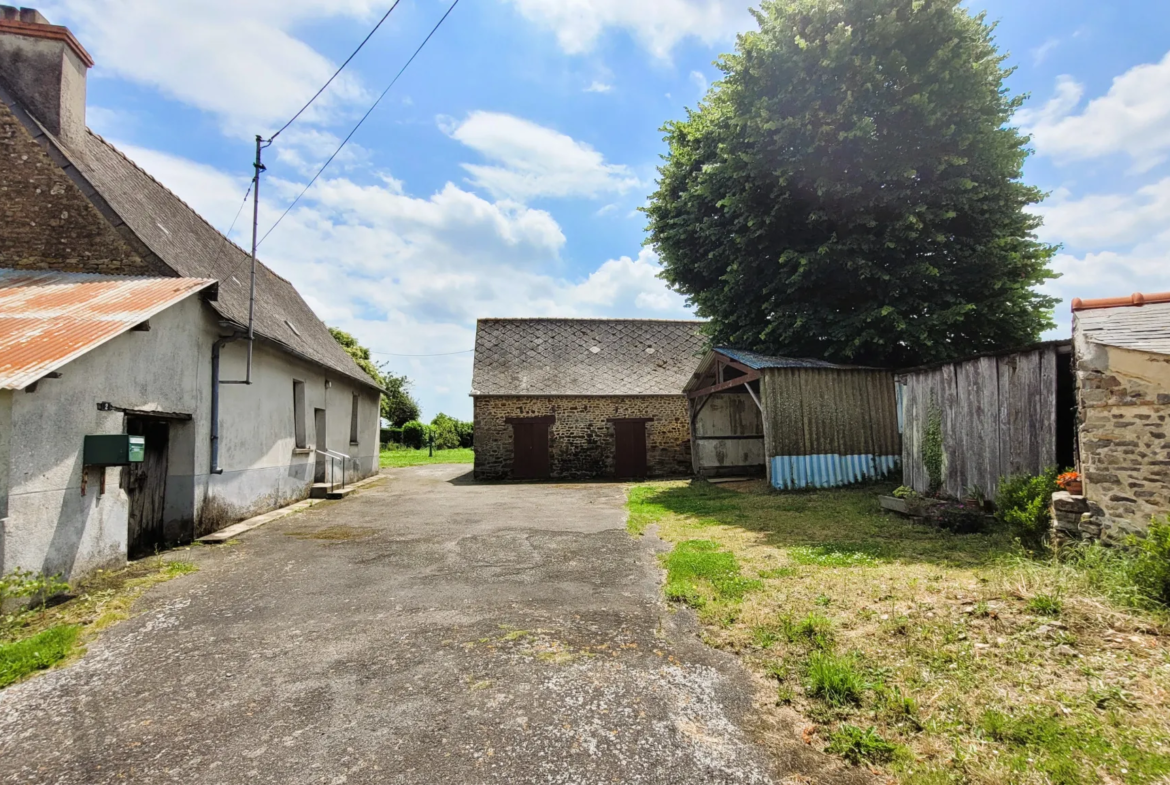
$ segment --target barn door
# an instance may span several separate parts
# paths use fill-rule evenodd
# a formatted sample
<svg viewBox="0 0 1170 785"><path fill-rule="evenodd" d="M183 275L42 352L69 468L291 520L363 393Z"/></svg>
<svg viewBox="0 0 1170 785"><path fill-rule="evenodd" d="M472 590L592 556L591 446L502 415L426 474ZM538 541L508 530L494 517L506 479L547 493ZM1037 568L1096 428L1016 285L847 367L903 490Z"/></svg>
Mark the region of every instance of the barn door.
<svg viewBox="0 0 1170 785"><path fill-rule="evenodd" d="M619 479L639 479L647 477L647 460L646 419L632 419L630 420L613 420L615 432L615 476Z"/></svg>
<svg viewBox="0 0 1170 785"><path fill-rule="evenodd" d="M130 464L124 468L124 486L128 495L129 506L128 527L128 558L135 559L151 555L165 546L164 519L165 490L168 471L169 425L167 421L143 417L126 417L126 433L145 437L145 454L143 462Z"/></svg>
<svg viewBox="0 0 1170 785"><path fill-rule="evenodd" d="M549 434L549 424L544 422L517 422L513 424L514 442L512 477L516 479L546 479L550 477Z"/></svg>

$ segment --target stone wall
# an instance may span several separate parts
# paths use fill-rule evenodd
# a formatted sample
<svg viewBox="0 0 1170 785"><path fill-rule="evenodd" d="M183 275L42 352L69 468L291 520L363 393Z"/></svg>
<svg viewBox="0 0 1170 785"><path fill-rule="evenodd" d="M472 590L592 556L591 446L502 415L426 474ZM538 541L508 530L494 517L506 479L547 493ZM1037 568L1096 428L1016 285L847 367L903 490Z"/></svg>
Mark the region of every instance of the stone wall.
<svg viewBox="0 0 1170 785"><path fill-rule="evenodd" d="M1146 529L1152 517L1170 515L1170 356L1089 344L1078 347L1079 451L1086 496L1092 519L1101 526L1100 537L1116 542Z"/></svg>
<svg viewBox="0 0 1170 785"><path fill-rule="evenodd" d="M551 426L549 447L552 477L556 479L582 479L612 477L614 473L615 436L611 418L654 418L647 425L647 454L649 474L654 477L688 476L692 473L689 414L686 397L678 396L580 397L476 397L475 402L475 475L477 479L506 479L510 477L513 453L513 428L505 420L512 417L555 416L555 423Z"/></svg>
<svg viewBox="0 0 1170 785"><path fill-rule="evenodd" d="M49 269L72 272L138 275L167 274L153 267L136 254L61 168L49 156L5 104L0 103L0 267L32 270Z"/></svg>

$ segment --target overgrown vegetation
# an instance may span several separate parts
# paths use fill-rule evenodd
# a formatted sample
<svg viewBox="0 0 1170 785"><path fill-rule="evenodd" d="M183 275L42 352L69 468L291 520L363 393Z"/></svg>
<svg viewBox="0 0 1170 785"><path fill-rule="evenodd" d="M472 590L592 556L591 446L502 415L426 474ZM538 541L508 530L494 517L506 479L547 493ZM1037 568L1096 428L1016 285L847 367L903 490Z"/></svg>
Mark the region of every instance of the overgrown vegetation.
<svg viewBox="0 0 1170 785"><path fill-rule="evenodd" d="M394 375L387 370L385 366L379 366L372 361L369 349L363 346L350 334L337 328L330 327L329 330L335 341L349 354L368 376L385 391L381 398L380 411L381 417L389 421L393 426L400 427L406 422L417 419L420 415L420 409L417 402L410 393L410 380L405 376Z"/></svg>
<svg viewBox="0 0 1170 785"><path fill-rule="evenodd" d="M1049 510L1052 495L1060 489L1056 479L1060 471L1055 467L1051 467L1039 475L1016 475L1001 480L996 498L996 517L1007 525L1024 546L1033 552L1040 551L1045 545L1051 524Z"/></svg>
<svg viewBox="0 0 1170 785"><path fill-rule="evenodd" d="M756 490L730 491L701 482L636 485L630 492L630 531L640 532L651 526L676 549L664 558L669 596L696 607L708 643L739 655L758 674L769 705L790 706L808 718L803 737L851 763L879 766L899 781L911 783L1155 783L1170 777L1170 617L1153 600L1170 543L1170 521L1155 524L1150 537L1129 551L1090 544L1068 548L1058 557L1034 557L1019 549L1006 529L961 536L881 512L872 489L777 494L761 483Z"/></svg>
<svg viewBox="0 0 1170 785"><path fill-rule="evenodd" d="M922 436L921 455L924 467L927 472L929 483L929 493L936 494L943 487L944 452L941 411L936 399L932 396L925 422Z"/></svg>
<svg viewBox="0 0 1170 785"><path fill-rule="evenodd" d="M0 688L76 656L98 632L129 617L134 601L149 588L157 584L195 571L197 567L192 562L154 558L141 560L119 571L100 571L73 588L57 577L15 571L0 579L0 586L9 598L34 599L34 603L9 607L0 618Z"/></svg>

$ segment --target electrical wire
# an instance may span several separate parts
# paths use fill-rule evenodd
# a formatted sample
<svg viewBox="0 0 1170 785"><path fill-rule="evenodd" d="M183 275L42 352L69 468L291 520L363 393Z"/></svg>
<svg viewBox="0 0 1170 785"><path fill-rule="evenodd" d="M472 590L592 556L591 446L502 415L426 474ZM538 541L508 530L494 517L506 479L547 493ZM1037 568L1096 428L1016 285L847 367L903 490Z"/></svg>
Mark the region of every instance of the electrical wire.
<svg viewBox="0 0 1170 785"><path fill-rule="evenodd" d="M295 115L268 139L269 144L274 140L298 119L329 86L354 58L386 20L399 4L401 0L396 0L390 8L369 33L329 79Z"/></svg>
<svg viewBox="0 0 1170 785"><path fill-rule="evenodd" d="M225 248L230 241L230 236L245 206L247 205L248 199L251 194L254 183L253 180L249 185L239 208L228 230L223 236L223 241L220 245L214 261L210 269L213 270L216 268ZM219 280L221 283L234 275L237 270L233 269L230 274Z"/></svg>
<svg viewBox="0 0 1170 785"><path fill-rule="evenodd" d="M472 353L474 349L455 352L451 352L434 354L399 354L375 351L370 350L370 354L385 356L408 358L421 358L434 357L451 356Z"/></svg>
<svg viewBox="0 0 1170 785"><path fill-rule="evenodd" d="M305 187L259 241L258 245L262 244L267 238L280 224L349 142L361 126L390 91L458 4L460 0L455 0L446 12L385 89L370 108L357 123L333 153L321 167Z"/></svg>

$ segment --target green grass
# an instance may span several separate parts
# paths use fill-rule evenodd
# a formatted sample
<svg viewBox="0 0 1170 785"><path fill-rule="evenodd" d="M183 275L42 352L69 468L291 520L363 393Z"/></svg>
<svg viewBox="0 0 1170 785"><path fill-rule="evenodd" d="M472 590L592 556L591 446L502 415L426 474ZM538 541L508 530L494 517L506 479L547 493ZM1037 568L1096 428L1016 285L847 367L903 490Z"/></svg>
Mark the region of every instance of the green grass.
<svg viewBox="0 0 1170 785"><path fill-rule="evenodd" d="M852 762L885 768L886 779L915 784L972 782L980 785L1094 783L1170 783L1170 615L1152 605L1153 590L1137 588L1134 557L1119 549L1090 546L1066 549L1061 559L1023 554L1006 528L960 536L881 511L878 487L780 494L765 488L729 490L700 481L638 484L629 490L629 529L635 536L650 530L676 549L665 558L667 596L698 607L705 642L738 656L768 684L756 708L781 724L788 722L777 705L802 713L829 751Z"/></svg>
<svg viewBox="0 0 1170 785"><path fill-rule="evenodd" d="M859 668L855 657L850 655L840 655L827 651L814 651L806 661L807 690L809 695L823 700L832 706L859 705L867 687L866 678Z"/></svg>
<svg viewBox="0 0 1170 785"><path fill-rule="evenodd" d="M844 723L830 735L827 751L838 754L856 766L864 762L886 763L893 760L899 750L898 746L883 739L877 732L876 728L872 726L864 730L852 724Z"/></svg>
<svg viewBox="0 0 1170 785"><path fill-rule="evenodd" d="M470 449L435 450L432 457L427 449L418 450L408 449L382 451L380 458L380 464L381 468L392 467L403 467L421 465L452 464L474 464L474 451Z"/></svg>
<svg viewBox="0 0 1170 785"><path fill-rule="evenodd" d="M0 645L0 689L5 687L37 671L46 669L68 656L80 631L80 627L75 625L65 625L50 628L28 638L12 643Z"/></svg>
<svg viewBox="0 0 1170 785"><path fill-rule="evenodd" d="M669 599L684 602L695 607L704 607L711 601L736 601L742 599L747 592L761 587L762 581L743 578L737 559L733 553L720 550L716 543L706 540L691 540L677 544L674 550L662 557L663 564L667 569L666 594Z"/></svg>

